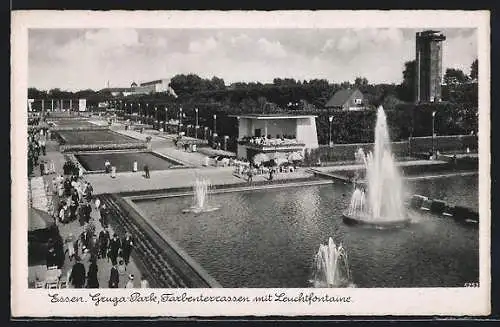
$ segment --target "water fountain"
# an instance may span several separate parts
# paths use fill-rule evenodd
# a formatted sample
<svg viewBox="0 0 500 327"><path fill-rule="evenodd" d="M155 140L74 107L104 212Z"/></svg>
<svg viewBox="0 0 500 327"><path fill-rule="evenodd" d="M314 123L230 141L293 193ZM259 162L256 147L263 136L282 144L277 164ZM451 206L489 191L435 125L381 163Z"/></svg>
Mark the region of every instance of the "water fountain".
<svg viewBox="0 0 500 327"><path fill-rule="evenodd" d="M194 184L193 189L194 195L193 199L194 203L190 208L182 210L185 213L189 213L189 212L198 214L201 213L214 211L220 209L217 207L210 207L207 205L209 192L211 185L209 180L201 177L197 177Z"/></svg>
<svg viewBox="0 0 500 327"><path fill-rule="evenodd" d="M373 151L365 155L360 149L356 154L357 158L364 158L364 164L366 171L366 191L356 186L352 196L349 208L343 214L345 223L354 224L362 224L371 225L382 228L385 227L401 227L406 226L409 222L404 207L402 180L391 151L389 134L387 125L385 112L382 107L378 107L377 120L375 130L375 142Z"/></svg>
<svg viewBox="0 0 500 327"><path fill-rule="evenodd" d="M341 243L338 247L330 236L327 244L321 244L317 253L314 259L313 276L312 282L314 286L318 288L337 287L350 287L354 285L351 282L350 270L349 268L347 254Z"/></svg>

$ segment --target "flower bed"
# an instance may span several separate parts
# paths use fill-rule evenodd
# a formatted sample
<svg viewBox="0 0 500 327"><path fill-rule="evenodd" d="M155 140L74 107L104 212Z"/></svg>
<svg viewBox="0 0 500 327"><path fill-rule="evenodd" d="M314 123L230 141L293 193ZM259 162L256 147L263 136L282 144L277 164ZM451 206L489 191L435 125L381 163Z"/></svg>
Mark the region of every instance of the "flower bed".
<svg viewBox="0 0 500 327"><path fill-rule="evenodd" d="M51 131L84 131L103 130L109 130L109 126L103 126L96 125L92 126L81 126L77 127L73 126L55 126L50 128Z"/></svg>
<svg viewBox="0 0 500 327"><path fill-rule="evenodd" d="M111 150L134 149L147 149L147 143L112 143L108 144L88 144L60 145L60 152L79 151L92 151Z"/></svg>

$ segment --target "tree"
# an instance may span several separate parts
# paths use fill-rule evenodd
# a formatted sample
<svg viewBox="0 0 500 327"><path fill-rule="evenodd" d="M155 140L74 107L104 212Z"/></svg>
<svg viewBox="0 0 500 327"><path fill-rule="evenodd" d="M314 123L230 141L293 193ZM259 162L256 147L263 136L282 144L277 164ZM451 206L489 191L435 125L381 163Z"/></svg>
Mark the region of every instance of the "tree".
<svg viewBox="0 0 500 327"><path fill-rule="evenodd" d="M461 70L460 69L448 68L445 73L444 78L444 83L447 85L459 85L465 83L468 79L467 75Z"/></svg>
<svg viewBox="0 0 500 327"><path fill-rule="evenodd" d="M363 77L356 77L355 80L354 85L357 87L364 86L368 85L368 81L367 78Z"/></svg>
<svg viewBox="0 0 500 327"><path fill-rule="evenodd" d="M475 59L471 65L470 79L471 78L473 80L477 80L478 78L478 59Z"/></svg>
<svg viewBox="0 0 500 327"><path fill-rule="evenodd" d="M401 100L410 102L415 100L415 95L416 73L416 62L417 61L414 60L405 62L404 66L403 75L403 81L399 89L399 97Z"/></svg>

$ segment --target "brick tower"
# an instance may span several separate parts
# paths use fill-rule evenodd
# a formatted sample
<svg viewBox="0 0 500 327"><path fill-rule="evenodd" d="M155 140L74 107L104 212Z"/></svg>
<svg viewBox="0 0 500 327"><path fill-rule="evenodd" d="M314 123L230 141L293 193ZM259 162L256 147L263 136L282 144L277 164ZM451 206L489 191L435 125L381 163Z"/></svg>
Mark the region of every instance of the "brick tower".
<svg viewBox="0 0 500 327"><path fill-rule="evenodd" d="M442 66L442 43L446 38L444 35L437 31L428 30L426 31L416 33L416 67L415 90L415 102L432 102L441 100Z"/></svg>

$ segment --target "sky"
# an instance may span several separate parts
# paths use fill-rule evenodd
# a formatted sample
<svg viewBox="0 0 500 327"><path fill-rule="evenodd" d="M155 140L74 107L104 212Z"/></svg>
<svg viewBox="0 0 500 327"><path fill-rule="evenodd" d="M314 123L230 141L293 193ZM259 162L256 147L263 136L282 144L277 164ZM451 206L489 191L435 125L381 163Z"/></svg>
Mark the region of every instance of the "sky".
<svg viewBox="0 0 500 327"><path fill-rule="evenodd" d="M108 80L110 87L128 87L134 81L139 83L181 74L194 73L204 78L221 77L226 83L259 81L263 83L272 82L273 78L285 78L306 79L323 78L332 82L353 81L357 76L366 77L370 83L400 83L405 62L415 58L415 32L422 30L393 28L379 29L259 29L30 29L28 36L28 86L47 90L53 88L72 91L87 89L99 90L107 86ZM439 29L447 38L443 45L443 73L446 68L458 68L468 74L473 60L477 58L477 37L475 29L468 28Z"/></svg>

